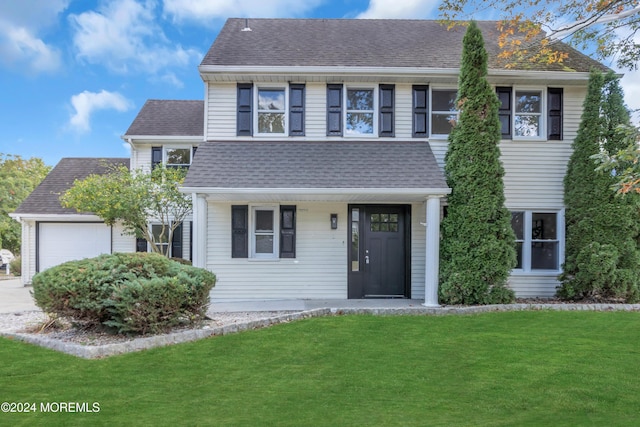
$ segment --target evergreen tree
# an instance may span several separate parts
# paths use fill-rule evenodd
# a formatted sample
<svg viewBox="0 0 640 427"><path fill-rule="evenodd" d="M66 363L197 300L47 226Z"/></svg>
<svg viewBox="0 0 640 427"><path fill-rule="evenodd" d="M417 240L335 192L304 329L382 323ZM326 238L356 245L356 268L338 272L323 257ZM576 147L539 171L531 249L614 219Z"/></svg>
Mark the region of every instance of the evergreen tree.
<svg viewBox="0 0 640 427"><path fill-rule="evenodd" d="M623 102L623 94L617 77L612 73L605 75L594 70L590 77L588 92L583 107L583 113L565 178L566 232L565 261L560 279L562 283L557 293L560 297L566 299L601 298L620 298L630 301L637 301L640 296L638 288L640 281L640 252L638 244L640 233L640 214L633 198L616 197L612 187L616 182L616 177L610 173L597 173L593 157L603 150L614 153L625 148L629 144L623 133L618 131L619 126L630 126L630 115Z"/></svg>
<svg viewBox="0 0 640 427"><path fill-rule="evenodd" d="M472 21L464 37L457 101L459 119L449 136L449 144L445 159L445 172L448 186L453 190L448 199L447 214L442 223L440 302L451 304L487 304L512 302L515 293L507 287L507 280L510 270L516 266L515 237L511 227L509 211L504 206L504 170L500 161L499 143L501 136L501 128L498 115L499 101L495 92L486 79L487 71L487 56L482 35L476 24Z"/></svg>

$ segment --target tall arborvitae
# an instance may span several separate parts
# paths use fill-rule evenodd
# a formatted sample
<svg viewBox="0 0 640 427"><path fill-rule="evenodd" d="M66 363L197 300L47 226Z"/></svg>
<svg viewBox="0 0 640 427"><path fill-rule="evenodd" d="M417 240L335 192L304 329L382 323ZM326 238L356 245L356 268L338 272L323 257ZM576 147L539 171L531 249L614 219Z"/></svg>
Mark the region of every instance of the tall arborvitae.
<svg viewBox="0 0 640 427"><path fill-rule="evenodd" d="M640 296L638 288L640 281L640 252L639 248L640 220L639 211L632 198L617 197L612 187L616 180L611 174L595 172L596 165L592 157L604 149L613 154L629 145L628 141L617 130L620 125L630 125L629 113L624 105L622 91L617 77L611 73L605 76L594 70L590 77L588 92L583 107L583 113L565 178L566 232L565 261L560 279L562 284L558 291L559 296L566 299L622 299L636 302Z"/></svg>
<svg viewBox="0 0 640 427"><path fill-rule="evenodd" d="M473 21L464 36L457 102L460 116L449 137L449 145L445 160L446 181L452 192L448 199L447 214L442 223L440 302L450 304L487 304L512 302L515 293L507 287L507 280L510 270L516 266L515 237L511 227L509 211L504 206L505 201L503 180L504 170L500 161L499 143L501 136L501 128L498 115L499 101L494 90L487 81L487 57L481 32Z"/></svg>

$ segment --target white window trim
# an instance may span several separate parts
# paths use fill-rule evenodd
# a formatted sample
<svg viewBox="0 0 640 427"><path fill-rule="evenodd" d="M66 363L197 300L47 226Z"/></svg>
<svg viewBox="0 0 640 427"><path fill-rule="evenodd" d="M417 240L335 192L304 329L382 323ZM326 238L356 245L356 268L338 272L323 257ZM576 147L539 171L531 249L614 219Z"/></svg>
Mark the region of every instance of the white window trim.
<svg viewBox="0 0 640 427"><path fill-rule="evenodd" d="M439 134L433 133L433 114L442 113L440 114L448 113L456 115L456 120L460 119L459 118L459 112L457 109L455 112L451 111L448 112L439 110L433 110L433 91L449 91L453 90L457 92L459 88L455 87L433 87L429 86L429 107L428 118L429 134L430 138L437 139L448 139L449 134Z"/></svg>
<svg viewBox="0 0 640 427"><path fill-rule="evenodd" d="M166 145L162 147L162 161L164 166L169 167L175 167L190 166L193 161L193 146L191 145L186 146L174 145ZM168 157L167 150L174 150L177 149L185 149L189 150L189 164L168 164L167 161Z"/></svg>
<svg viewBox="0 0 640 427"><path fill-rule="evenodd" d="M344 137L349 138L371 138L378 137L378 118L380 113L379 108L379 84L350 84L344 86L343 95L343 106L344 106L342 114L343 132ZM349 112L362 112L366 113L372 110L348 110L347 108L348 90L373 90L373 103L374 103L372 112L373 116L373 126L371 134L351 133L347 133L347 116Z"/></svg>
<svg viewBox="0 0 640 427"><path fill-rule="evenodd" d="M258 85L256 83L253 93L253 120L255 132L253 136L277 138L280 138L288 136L289 126L289 84L279 85L266 85L262 84ZM259 111L258 107L259 103L259 90L284 90L285 101L284 110L282 112L284 115L284 133L259 133L259 113L264 111ZM278 113L281 111L278 110L273 110L270 112Z"/></svg>
<svg viewBox="0 0 640 427"><path fill-rule="evenodd" d="M547 134L546 130L547 126L547 107L546 109L547 101L547 88L538 86L512 86L512 104L511 119L512 139L520 141L538 141L547 139ZM540 113L534 114L527 113L519 114L516 111L516 101L517 97L516 94L518 91L523 92L541 92L541 98ZM540 119L539 124L539 136L520 136L516 135L516 115L522 116L529 115L539 115Z"/></svg>
<svg viewBox="0 0 640 427"><path fill-rule="evenodd" d="M550 209L527 209L513 208L510 212L524 212L523 235L522 264L522 268L512 269L511 274L518 275L523 275L556 276L562 272L562 266L564 262L565 250L565 209L558 210ZM556 224L557 232L556 240L558 241L558 268L549 270L539 269L531 269L531 247L532 239L530 233L532 222L532 213L551 213L556 214L557 222Z"/></svg>
<svg viewBox="0 0 640 427"><path fill-rule="evenodd" d="M278 260L280 251L279 243L280 225L280 205L274 204L269 205L249 205L249 231L249 258L256 260ZM256 212L261 210L266 211L273 211L273 253L267 254L260 254L256 253L256 246L255 242L256 232L255 228L256 218Z"/></svg>

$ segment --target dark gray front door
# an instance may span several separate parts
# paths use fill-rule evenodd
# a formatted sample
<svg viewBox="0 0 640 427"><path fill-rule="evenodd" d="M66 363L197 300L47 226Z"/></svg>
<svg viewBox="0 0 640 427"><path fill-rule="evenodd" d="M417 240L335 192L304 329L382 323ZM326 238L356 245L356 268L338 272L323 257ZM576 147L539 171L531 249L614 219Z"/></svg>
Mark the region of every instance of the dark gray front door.
<svg viewBox="0 0 640 427"><path fill-rule="evenodd" d="M410 210L409 206L399 205L352 205L349 210L350 216L351 249L349 256L349 298L401 298L410 297L408 284L409 270L409 238Z"/></svg>

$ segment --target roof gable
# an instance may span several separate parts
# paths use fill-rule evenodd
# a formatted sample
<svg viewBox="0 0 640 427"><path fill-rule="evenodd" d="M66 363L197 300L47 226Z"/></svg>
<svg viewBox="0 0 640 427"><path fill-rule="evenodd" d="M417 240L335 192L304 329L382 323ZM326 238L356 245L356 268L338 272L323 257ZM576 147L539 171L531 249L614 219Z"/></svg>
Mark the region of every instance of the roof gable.
<svg viewBox="0 0 640 427"><path fill-rule="evenodd" d="M463 26L456 26L449 30L437 20L325 19L244 19L234 18L227 21L202 62L200 66L283 66L390 67L409 67L447 69L459 69L462 49L462 40L467 28ZM603 68L603 65L563 43L557 43L557 48L570 54L563 64L526 64L521 68L541 70L560 70L589 71L592 66ZM477 21L485 40L485 46L489 54L489 69L505 69L499 58L497 21ZM252 31L243 31L247 25Z"/></svg>

